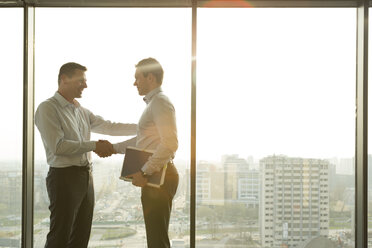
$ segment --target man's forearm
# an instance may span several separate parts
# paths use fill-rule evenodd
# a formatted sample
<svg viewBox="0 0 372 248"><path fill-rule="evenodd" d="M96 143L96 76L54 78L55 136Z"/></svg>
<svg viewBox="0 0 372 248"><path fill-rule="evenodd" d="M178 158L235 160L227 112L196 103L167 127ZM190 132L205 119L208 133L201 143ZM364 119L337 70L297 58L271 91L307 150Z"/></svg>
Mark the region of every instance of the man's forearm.
<svg viewBox="0 0 372 248"><path fill-rule="evenodd" d="M54 151L52 152L56 155L67 155L82 154L91 151L95 150L96 146L96 142L94 141L85 141L81 142L79 141L65 140L61 140L55 147ZM51 147L53 146L48 146Z"/></svg>
<svg viewBox="0 0 372 248"><path fill-rule="evenodd" d="M137 124L135 124L113 123L109 122L109 123L92 128L91 132L102 134L114 136L125 136L136 135L137 131Z"/></svg>
<svg viewBox="0 0 372 248"><path fill-rule="evenodd" d="M124 154L125 154L126 148L129 146L133 146L135 147L136 145L137 137L135 137L133 138L119 143L113 144L114 149L117 153Z"/></svg>
<svg viewBox="0 0 372 248"><path fill-rule="evenodd" d="M127 123L122 123L112 122L108 120L105 120L100 116L95 115L90 112L89 117L91 129L92 132L108 135L115 136L124 136L135 135L137 131L137 124Z"/></svg>

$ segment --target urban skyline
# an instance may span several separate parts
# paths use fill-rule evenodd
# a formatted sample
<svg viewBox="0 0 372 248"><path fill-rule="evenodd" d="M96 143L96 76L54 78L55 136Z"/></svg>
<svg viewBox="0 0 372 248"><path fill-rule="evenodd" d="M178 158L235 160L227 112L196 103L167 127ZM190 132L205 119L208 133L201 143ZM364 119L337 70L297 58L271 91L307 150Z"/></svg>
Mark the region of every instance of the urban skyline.
<svg viewBox="0 0 372 248"><path fill-rule="evenodd" d="M239 240L241 235L252 240L253 244L260 244L261 240L259 218L259 209L262 209L262 205L259 201L262 194L262 189L257 189L257 184L261 185L262 175L253 157L242 158L235 154L230 154L222 157L219 163L204 161L198 161L197 176L197 193L196 197L198 214L197 219L198 226L197 233L205 233L202 240L197 241L200 247L213 247L213 239L219 239L223 230L230 229L234 226L240 226L240 230L231 231L230 238L225 242L232 242L232 240ZM126 240L134 245L134 236L138 240L137 245L143 239L138 236L141 232L141 217L136 215L137 211L130 210L139 208L138 196L139 192L134 189L128 184L118 179L115 175L119 176L120 170L117 161L97 160L93 171L97 198L95 214L95 225L103 221L114 221L122 225L129 224L129 228L136 226L136 234L131 235L127 238L118 239L116 242L119 248L121 239L124 244ZM184 163L180 172L181 180L174 206L175 206L170 228L173 240L182 240L187 247L188 240L187 235L189 222L188 218L189 198L189 180L188 163ZM35 216L45 216L41 219L36 218L35 225L37 232L35 242L41 246L45 237L48 226L48 213L47 209L48 201L45 186L45 177L48 167L45 162L35 160ZM104 234L97 226L93 228L91 247L100 247L93 244L103 244L108 241L101 241ZM13 195L19 195L19 199L11 204L18 205L11 208L16 213L21 205L19 182L13 184L17 192L11 191ZM329 181L330 193L340 187L340 182L346 183L345 179ZM224 211L221 216L225 216L220 222L209 215L215 211ZM329 177L338 177L334 166L329 166ZM236 223L237 214L242 214L244 218L242 223ZM283 156L268 156L259 160L272 157L294 159ZM346 177L353 181L353 175L338 175ZM339 234L332 231L332 241ZM351 189L350 194L354 193L349 184L344 186ZM350 206L350 202L343 201L345 206ZM211 223L217 224L216 228L211 228ZM3 181L10 177L2 175ZM344 242L348 242L349 239L343 237ZM178 226L181 221L185 227ZM329 164L332 164L327 160L322 160ZM22 174L18 173L19 181ZM228 212L231 207L234 212ZM349 232L353 231L350 225ZM346 161L353 162L350 158ZM344 197L342 193L339 197ZM344 226L341 230L346 230ZM0 171L2 166L0 162ZM12 202L4 202L8 204Z"/></svg>

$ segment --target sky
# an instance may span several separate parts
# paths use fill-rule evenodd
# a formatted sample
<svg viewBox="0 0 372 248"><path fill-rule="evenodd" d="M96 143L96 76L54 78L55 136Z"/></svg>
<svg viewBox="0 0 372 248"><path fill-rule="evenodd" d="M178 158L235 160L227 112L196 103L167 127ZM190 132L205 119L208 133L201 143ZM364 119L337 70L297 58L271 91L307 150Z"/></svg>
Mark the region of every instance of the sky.
<svg viewBox="0 0 372 248"><path fill-rule="evenodd" d="M273 9L266 8L258 9L209 9L198 9L197 46L197 160L219 160L223 154L237 154L244 158L251 156L258 158L274 154L314 158L349 157L354 156L355 116L355 86L356 10L347 8ZM35 109L41 101L52 96L57 89L57 77L60 66L67 62L74 61L87 66L87 85L79 102L94 113L112 121L137 123L145 104L133 84L136 62L147 57L155 57L162 64L165 71L163 89L175 105L180 145L176 158L186 160L190 158L191 86L191 9L164 9L64 8L60 9L36 8L35 51ZM0 39L0 79L7 88L3 93L0 101L6 121L2 122L1 158L20 158L22 151L22 45L23 9L4 8L0 10L0 30L5 38ZM35 159L46 159L39 134L35 127ZM93 135L93 139L104 138L117 143L126 138Z"/></svg>

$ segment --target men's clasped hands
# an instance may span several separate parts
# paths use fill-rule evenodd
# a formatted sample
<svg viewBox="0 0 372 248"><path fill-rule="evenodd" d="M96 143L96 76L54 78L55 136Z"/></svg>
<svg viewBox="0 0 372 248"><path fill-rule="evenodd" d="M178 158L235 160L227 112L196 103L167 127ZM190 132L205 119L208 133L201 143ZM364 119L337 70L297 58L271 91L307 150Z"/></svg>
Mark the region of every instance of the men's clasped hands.
<svg viewBox="0 0 372 248"><path fill-rule="evenodd" d="M96 142L96 148L94 151L98 156L103 158L111 156L112 154L116 154L116 152L113 147L113 146L109 141L105 140L98 140L100 141ZM143 176L144 175L140 172L136 172L138 173L133 174L133 177L132 184L139 187L143 187L146 186L147 182L147 178Z"/></svg>
<svg viewBox="0 0 372 248"><path fill-rule="evenodd" d="M96 142L96 149L93 151L100 157L108 157L112 155L112 154L116 154L116 152L113 147L113 146L109 141L105 140L98 140L100 141Z"/></svg>

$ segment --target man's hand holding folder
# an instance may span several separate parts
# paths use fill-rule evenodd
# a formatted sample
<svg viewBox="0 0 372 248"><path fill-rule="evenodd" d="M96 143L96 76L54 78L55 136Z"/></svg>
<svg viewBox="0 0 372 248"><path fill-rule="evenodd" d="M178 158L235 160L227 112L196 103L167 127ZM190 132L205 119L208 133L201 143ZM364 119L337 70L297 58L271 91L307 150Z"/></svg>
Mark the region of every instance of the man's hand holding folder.
<svg viewBox="0 0 372 248"><path fill-rule="evenodd" d="M129 177L132 177L132 184L139 187L143 187L146 186L146 185L148 181L146 177L145 177L141 171L140 171L136 173Z"/></svg>
<svg viewBox="0 0 372 248"><path fill-rule="evenodd" d="M167 164L161 170L150 175L145 176L141 170L144 164L148 161L149 157L153 154L153 151L141 149L135 147L127 146L123 164L120 179L127 181L131 181L133 185L141 187L148 186L159 188L164 183Z"/></svg>

